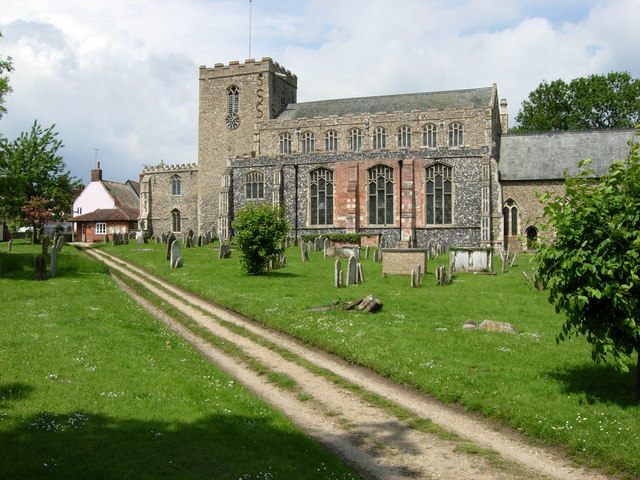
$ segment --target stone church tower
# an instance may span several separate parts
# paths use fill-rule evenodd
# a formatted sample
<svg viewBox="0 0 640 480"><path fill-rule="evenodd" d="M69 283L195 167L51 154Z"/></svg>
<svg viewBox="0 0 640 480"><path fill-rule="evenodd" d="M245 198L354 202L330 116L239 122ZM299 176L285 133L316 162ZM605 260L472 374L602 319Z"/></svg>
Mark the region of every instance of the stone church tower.
<svg viewBox="0 0 640 480"><path fill-rule="evenodd" d="M268 57L258 61L248 60L244 63L232 62L228 65L215 64L213 68L199 67L199 108L198 191L198 231L225 230L229 226L217 224L216 220L220 217L220 210L225 208L220 199L220 194L225 188L225 173L228 167L228 159L242 157L254 158L260 154L260 143L255 126L262 121L276 118L289 103L296 103L297 91L297 77Z"/></svg>

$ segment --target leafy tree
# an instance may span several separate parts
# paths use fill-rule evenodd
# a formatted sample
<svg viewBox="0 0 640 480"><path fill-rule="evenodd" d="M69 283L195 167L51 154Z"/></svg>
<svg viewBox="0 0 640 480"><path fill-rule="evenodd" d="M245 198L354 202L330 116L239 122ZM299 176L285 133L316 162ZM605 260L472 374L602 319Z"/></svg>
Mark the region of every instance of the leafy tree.
<svg viewBox="0 0 640 480"><path fill-rule="evenodd" d="M50 202L42 197L32 197L26 201L26 202L21 208L24 217L24 221L30 226L32 227L32 243L35 243L35 239L38 231L42 229L47 219L52 218L53 215L50 209Z"/></svg>
<svg viewBox="0 0 640 480"><path fill-rule="evenodd" d="M81 186L80 181L71 176L69 172L65 170L66 166L58 151L63 145L54 130L55 124L44 130L36 120L29 133L24 132L12 142L0 138L0 175L2 190L0 194L0 217L16 222L25 222L27 217L22 208L31 199L38 197L46 200L52 218L63 220L70 211L76 194Z"/></svg>
<svg viewBox="0 0 640 480"><path fill-rule="evenodd" d="M635 79L627 72L612 72L606 75L594 75L574 79L568 84L561 79L548 83L544 81L530 94L527 100L523 101L521 109L515 119L518 124L512 131L523 132L598 129L634 128L640 121L640 79Z"/></svg>
<svg viewBox="0 0 640 480"><path fill-rule="evenodd" d="M9 83L9 77L4 72L11 72L13 69L12 60L10 56L5 59L0 58L0 118L2 118L3 114L6 113L6 109L4 105L5 96L10 93L12 89ZM0 33L0 39L2 36L1 31Z"/></svg>
<svg viewBox="0 0 640 480"><path fill-rule="evenodd" d="M566 313L566 320L556 340L560 341L579 334L585 335L592 348L592 356L595 361L601 361L611 355L620 371L628 371L626 363L635 350L639 357L636 373L636 395L640 401L640 167L639 144L633 142L627 159L613 163L608 174L597 181L589 178L593 171L583 170L573 178L567 178L564 195L541 195L541 200L545 203L544 214L548 224L542 226L553 239L541 245L538 254L540 277L548 277L549 301L555 305L556 311ZM580 166L588 165L588 161L583 161Z"/></svg>
<svg viewBox="0 0 640 480"><path fill-rule="evenodd" d="M281 244L289 230L283 208L264 203L251 203L238 212L232 225L234 232L234 241L241 253L241 265L247 275L258 275L267 271L269 259L275 254L282 253Z"/></svg>

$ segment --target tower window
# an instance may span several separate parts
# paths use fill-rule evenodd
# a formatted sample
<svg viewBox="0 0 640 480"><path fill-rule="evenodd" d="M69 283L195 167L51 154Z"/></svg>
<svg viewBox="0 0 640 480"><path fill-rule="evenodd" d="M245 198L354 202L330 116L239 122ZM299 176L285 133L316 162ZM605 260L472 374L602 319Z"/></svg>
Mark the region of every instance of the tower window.
<svg viewBox="0 0 640 480"><path fill-rule="evenodd" d="M463 145L463 125L457 122L453 122L449 127L449 147L459 146Z"/></svg>
<svg viewBox="0 0 640 480"><path fill-rule="evenodd" d="M181 195L181 180L180 176L176 175L173 175L170 181L171 195L176 196Z"/></svg>
<svg viewBox="0 0 640 480"><path fill-rule="evenodd" d="M231 86L227 89L228 103L228 113L238 113L239 109L239 87L235 86Z"/></svg>
<svg viewBox="0 0 640 480"><path fill-rule="evenodd" d="M308 131L303 133L302 138L302 153L311 153L315 151L315 137L314 133Z"/></svg>
<svg viewBox="0 0 640 480"><path fill-rule="evenodd" d="M181 218L180 211L176 209L175 209L171 212L172 220L172 231L175 232L180 232L181 230Z"/></svg>

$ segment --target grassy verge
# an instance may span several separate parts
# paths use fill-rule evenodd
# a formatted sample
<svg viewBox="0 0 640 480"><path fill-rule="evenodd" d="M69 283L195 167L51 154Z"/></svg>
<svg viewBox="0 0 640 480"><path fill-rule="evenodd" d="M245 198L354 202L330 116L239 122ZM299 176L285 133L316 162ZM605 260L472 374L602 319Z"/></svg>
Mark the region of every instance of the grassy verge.
<svg viewBox="0 0 640 480"><path fill-rule="evenodd" d="M206 247L181 250L186 263L183 269L170 270L164 257L165 245L130 245L105 249L143 267L173 283L350 360L369 367L400 382L411 385L436 397L498 420L543 443L560 446L577 459L632 478L640 477L640 408L634 400L632 374L619 374L609 365L593 364L585 339L574 339L556 346L555 337L562 320L548 303L546 293L530 289L521 272L531 270L530 258L522 254L507 273L493 276L475 275L457 275L453 284L445 287L436 287L433 272L436 265L447 261L445 256L430 264L422 288L410 289L408 277L396 276L381 277L381 265L363 258L365 284L341 289L333 287L333 260L322 258L322 253L311 253L311 262L302 263L298 249L292 248L287 251L287 267L264 276L252 277L241 275L235 251L230 259L219 260L216 250ZM384 303L383 311L375 315L339 311L311 312L308 308L357 299L368 294L377 295ZM518 335L461 330L466 319L488 319L512 323L519 331Z"/></svg>
<svg viewBox="0 0 640 480"><path fill-rule="evenodd" d="M40 248L14 241L12 252L0 251L0 360L0 470L5 478L219 478L223 479L310 478L355 478L338 460L296 429L282 414L263 403L200 357L187 343L136 305L109 278L104 267L66 245L58 258L58 277L41 282L32 281L31 258Z"/></svg>

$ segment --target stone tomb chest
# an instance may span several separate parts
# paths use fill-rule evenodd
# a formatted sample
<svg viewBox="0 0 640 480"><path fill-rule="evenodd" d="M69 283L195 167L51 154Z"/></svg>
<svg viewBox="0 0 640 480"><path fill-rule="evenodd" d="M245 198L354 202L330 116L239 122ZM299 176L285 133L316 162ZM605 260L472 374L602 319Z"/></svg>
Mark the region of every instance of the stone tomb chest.
<svg viewBox="0 0 640 480"><path fill-rule="evenodd" d="M488 272L493 271L493 259L492 250L489 248L470 248L456 247L450 249L450 263L453 267L455 272Z"/></svg>
<svg viewBox="0 0 640 480"><path fill-rule="evenodd" d="M421 248L384 248L382 251L382 274L389 274L411 275L412 270L416 269L420 266L422 274L426 273L427 263L427 249Z"/></svg>

